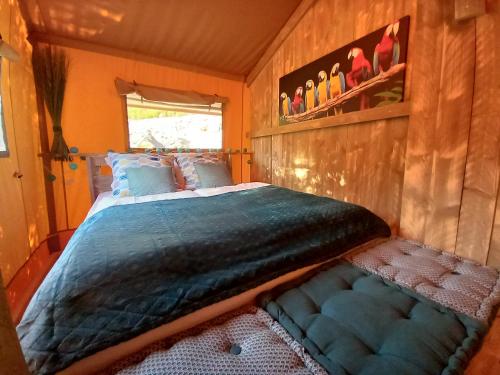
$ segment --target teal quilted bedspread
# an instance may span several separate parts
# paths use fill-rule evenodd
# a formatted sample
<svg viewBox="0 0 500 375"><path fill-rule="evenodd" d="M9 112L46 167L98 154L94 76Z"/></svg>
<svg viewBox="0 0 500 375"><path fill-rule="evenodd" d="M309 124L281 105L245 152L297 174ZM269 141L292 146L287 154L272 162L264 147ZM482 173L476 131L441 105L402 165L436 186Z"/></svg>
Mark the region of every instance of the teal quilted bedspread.
<svg viewBox="0 0 500 375"><path fill-rule="evenodd" d="M94 215L81 225L33 298L17 329L23 351L32 372L46 374L63 369L82 358L124 341L208 305L237 294L295 269L337 256L355 246L377 237L390 235L390 229L381 219L362 207L272 186L204 198L182 199L111 207Z"/></svg>

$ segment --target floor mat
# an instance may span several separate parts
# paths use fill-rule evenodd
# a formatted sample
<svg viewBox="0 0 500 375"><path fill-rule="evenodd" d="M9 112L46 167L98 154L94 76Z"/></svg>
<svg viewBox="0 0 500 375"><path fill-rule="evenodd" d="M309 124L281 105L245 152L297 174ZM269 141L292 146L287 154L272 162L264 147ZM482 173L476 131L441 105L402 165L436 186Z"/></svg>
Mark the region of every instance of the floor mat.
<svg viewBox="0 0 500 375"><path fill-rule="evenodd" d="M343 261L313 272L287 285L281 286L261 297L261 303L272 316L331 374L361 374L365 375L386 374L459 374L463 372L487 330L485 324L464 314L457 313L420 295L413 291L395 284Z"/></svg>
<svg viewBox="0 0 500 375"><path fill-rule="evenodd" d="M325 375L326 371L304 351L302 347L276 322L264 310L254 307L249 307L242 310L225 315L214 320L152 345L142 351L119 362L101 374L138 375L172 375L215 374L239 375L248 374Z"/></svg>
<svg viewBox="0 0 500 375"><path fill-rule="evenodd" d="M376 274L405 287L412 289L434 301L460 312L485 322L491 320L495 307L500 301L500 276L498 271L491 267L482 266L478 264L415 242L399 239L395 239L384 243L362 252L345 258L357 266Z"/></svg>

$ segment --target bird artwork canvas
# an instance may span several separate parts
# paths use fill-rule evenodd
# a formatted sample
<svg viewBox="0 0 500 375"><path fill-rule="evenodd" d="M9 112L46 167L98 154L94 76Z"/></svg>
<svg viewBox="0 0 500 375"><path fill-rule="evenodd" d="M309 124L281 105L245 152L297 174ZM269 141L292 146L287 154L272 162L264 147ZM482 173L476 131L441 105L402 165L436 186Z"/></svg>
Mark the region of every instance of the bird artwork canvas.
<svg viewBox="0 0 500 375"><path fill-rule="evenodd" d="M404 95L407 49L410 16L405 16L306 65L280 78L279 83L279 124L284 125L329 116L335 116L345 113L359 111L400 102L404 100Z"/></svg>

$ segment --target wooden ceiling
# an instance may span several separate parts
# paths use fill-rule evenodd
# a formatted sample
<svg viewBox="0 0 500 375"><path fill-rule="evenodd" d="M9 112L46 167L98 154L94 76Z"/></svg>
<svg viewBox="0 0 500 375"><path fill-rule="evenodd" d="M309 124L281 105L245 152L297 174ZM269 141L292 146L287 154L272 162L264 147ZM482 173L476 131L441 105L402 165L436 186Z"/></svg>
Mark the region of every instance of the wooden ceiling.
<svg viewBox="0 0 500 375"><path fill-rule="evenodd" d="M234 76L246 76L256 64L267 48L301 2L301 0L97 0L20 0L29 29L34 39L89 49L93 47L100 53L106 48L113 51L122 51L134 54L138 57L152 58L184 64Z"/></svg>

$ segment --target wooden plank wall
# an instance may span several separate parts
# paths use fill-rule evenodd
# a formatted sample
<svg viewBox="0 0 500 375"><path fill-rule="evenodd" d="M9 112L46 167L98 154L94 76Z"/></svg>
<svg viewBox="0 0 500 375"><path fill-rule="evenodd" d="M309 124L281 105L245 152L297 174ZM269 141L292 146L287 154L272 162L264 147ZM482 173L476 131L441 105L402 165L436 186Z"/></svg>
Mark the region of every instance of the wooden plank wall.
<svg viewBox="0 0 500 375"><path fill-rule="evenodd" d="M406 162L401 217L401 235L418 240L485 264L500 266L500 247L496 239L499 235L497 208L500 165L500 131L498 97L500 93L500 69L496 63L500 56L500 46L497 36L500 32L500 9L497 1L487 1L487 14L462 22L453 21L453 2L426 2L418 3L416 22L419 37L413 45L415 61L412 89L412 111L409 122Z"/></svg>
<svg viewBox="0 0 500 375"><path fill-rule="evenodd" d="M345 200L364 205L385 219L396 233L484 263L500 266L500 220L499 205L500 155L500 106L494 104L499 98L500 69L496 63L500 56L500 13L498 2L492 0L487 1L487 15L460 22L453 20L454 1L394 0L318 0L305 15L250 86L250 122L252 131L278 127L279 78L284 75L404 15L410 15L410 36L405 99L411 102L410 116L315 130L253 138L254 159L252 178L295 189Z"/></svg>
<svg viewBox="0 0 500 375"><path fill-rule="evenodd" d="M475 37L474 20L458 23L454 21L454 2L422 1L413 20L416 25L418 37L413 39L414 75L411 89L412 93L412 111L409 122L408 138L401 220L401 234L441 248L454 251L456 241L470 120L474 82L474 51Z"/></svg>
<svg viewBox="0 0 500 375"><path fill-rule="evenodd" d="M294 189L332 197L357 203L366 206L387 220L393 229L398 230L404 169L404 158L406 150L407 117L386 120L381 120L352 125L256 138L252 141L255 157L252 174L254 180L262 180ZM251 108L251 127L253 131L278 126L278 102L279 92L278 81L280 77L402 16L413 13L414 4L410 1L337 0L333 1L319 0L310 9L250 86Z"/></svg>
<svg viewBox="0 0 500 375"><path fill-rule="evenodd" d="M500 3L496 1L490 1L487 8L488 14L477 19L476 24L476 43L475 47L476 59L474 93L468 150L457 240L456 252L460 255L477 259L481 262L500 267L500 196L499 191L500 169L500 69L498 65L500 60Z"/></svg>

